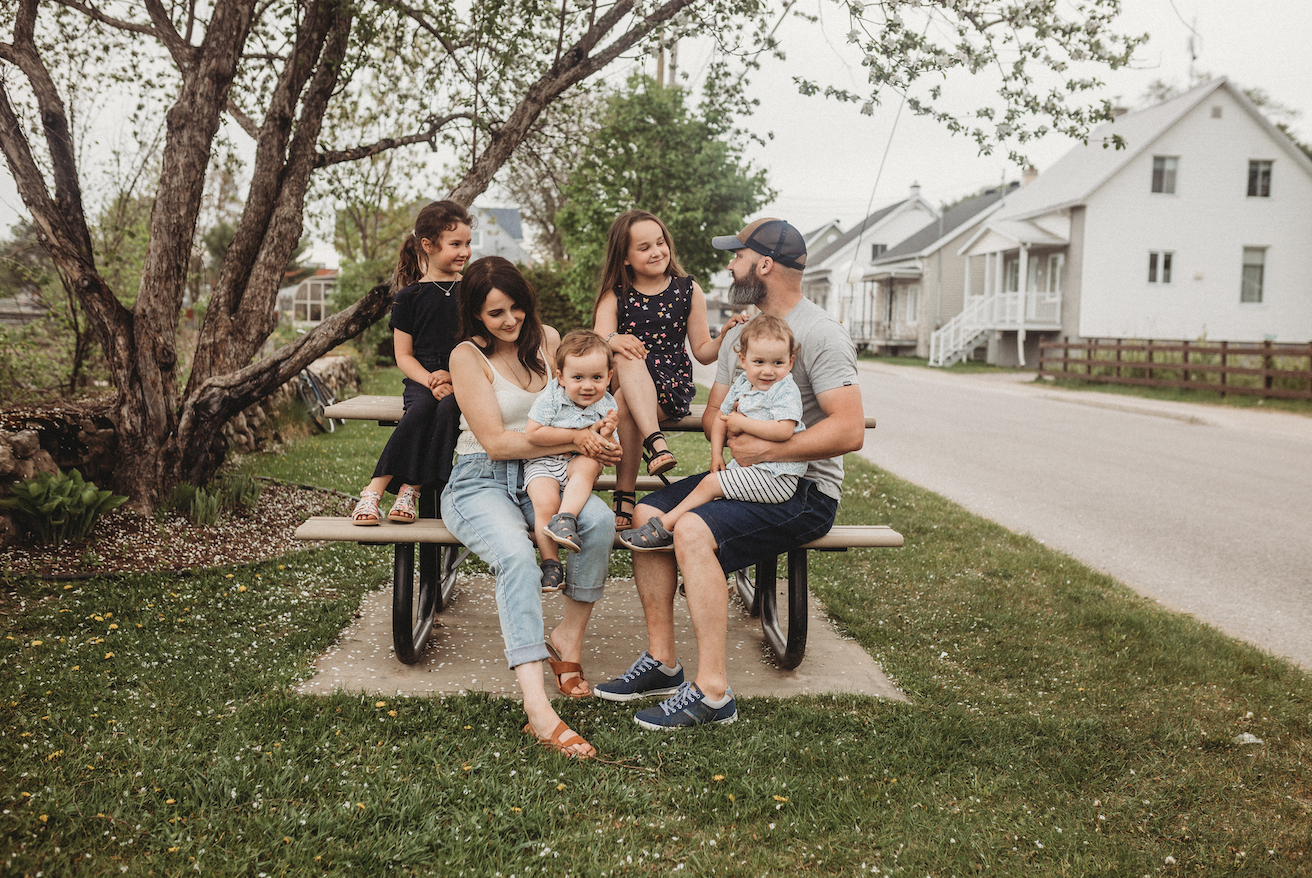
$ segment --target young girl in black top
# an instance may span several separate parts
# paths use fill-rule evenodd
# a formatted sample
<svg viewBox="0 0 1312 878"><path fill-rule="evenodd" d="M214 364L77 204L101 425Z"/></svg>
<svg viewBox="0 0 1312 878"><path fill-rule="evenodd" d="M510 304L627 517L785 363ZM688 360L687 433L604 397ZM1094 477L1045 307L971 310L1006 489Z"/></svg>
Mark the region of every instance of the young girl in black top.
<svg viewBox="0 0 1312 878"><path fill-rule="evenodd" d="M403 286L396 294L389 326L393 330L396 362L404 374L404 414L384 449L371 480L351 516L355 525L378 525L381 517L380 502L385 491L394 491L398 496L387 515L392 522L409 523L417 519L420 486L438 482L443 447L449 465L452 447L438 438L443 426L437 404L452 393L449 356L458 339L459 317L456 303L461 270L470 257L472 220L464 207L450 200L429 203L417 216L412 232L402 244L395 272L396 284Z"/></svg>

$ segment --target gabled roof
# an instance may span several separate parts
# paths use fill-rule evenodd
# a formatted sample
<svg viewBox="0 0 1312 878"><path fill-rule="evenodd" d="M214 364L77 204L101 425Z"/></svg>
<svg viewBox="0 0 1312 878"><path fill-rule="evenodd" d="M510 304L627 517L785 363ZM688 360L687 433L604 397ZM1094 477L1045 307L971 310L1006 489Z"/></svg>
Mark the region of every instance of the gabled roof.
<svg viewBox="0 0 1312 878"><path fill-rule="evenodd" d="M502 229L513 239L517 241L522 240L523 235L519 208L490 208L476 207L475 211L490 218L496 226Z"/></svg>
<svg viewBox="0 0 1312 878"><path fill-rule="evenodd" d="M837 234L841 235L842 231L841 226L838 220L832 220L814 229L803 234L803 239L807 246L808 250L824 235L831 230Z"/></svg>
<svg viewBox="0 0 1312 878"><path fill-rule="evenodd" d="M1032 183L1010 196L998 218L1024 219L1082 204L1100 187L1130 162L1145 151L1163 134L1218 89L1225 90L1311 175L1312 163L1290 139L1271 124L1242 92L1222 77L1202 84L1174 98L1144 109L1128 113L1100 126L1090 133L1088 144L1072 149ZM1111 138L1118 134L1126 143L1126 148L1118 150L1111 146Z"/></svg>
<svg viewBox="0 0 1312 878"><path fill-rule="evenodd" d="M999 188L983 195L968 199L953 206L938 220L934 220L906 239L888 250L874 261L874 265L929 253L938 249L943 242L955 235L962 226L983 218L990 209L997 209L1005 192Z"/></svg>
<svg viewBox="0 0 1312 878"><path fill-rule="evenodd" d="M817 266L841 250L852 241L857 239L869 228L877 224L914 200L909 198L895 203L879 210L869 216L859 224L842 235L832 243L822 248L814 254L808 254L808 265Z"/></svg>

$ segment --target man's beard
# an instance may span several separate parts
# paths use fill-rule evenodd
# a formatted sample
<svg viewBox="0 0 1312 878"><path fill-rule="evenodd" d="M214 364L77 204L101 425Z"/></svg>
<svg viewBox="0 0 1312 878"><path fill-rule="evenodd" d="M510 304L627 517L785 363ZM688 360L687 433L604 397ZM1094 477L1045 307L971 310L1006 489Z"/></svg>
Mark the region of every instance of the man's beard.
<svg viewBox="0 0 1312 878"><path fill-rule="evenodd" d="M753 272L746 279L740 280L735 277L728 291L728 298L731 305L738 307L757 306L766 296L766 286L763 280Z"/></svg>

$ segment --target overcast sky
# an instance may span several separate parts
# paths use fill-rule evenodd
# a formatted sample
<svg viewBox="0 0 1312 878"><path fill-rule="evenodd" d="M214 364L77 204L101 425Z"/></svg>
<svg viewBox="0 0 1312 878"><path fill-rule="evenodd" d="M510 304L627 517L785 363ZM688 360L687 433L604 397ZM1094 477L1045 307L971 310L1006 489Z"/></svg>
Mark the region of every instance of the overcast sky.
<svg viewBox="0 0 1312 878"><path fill-rule="evenodd" d="M792 78L800 72L812 79L860 90L865 74L844 39L849 26L838 4L822 0L805 0L821 13L822 21L815 28L791 22L780 31L788 54L786 63L767 61L755 75L750 89L761 105L746 125L761 135L773 134L767 145L750 147L749 158L768 172L770 182L780 195L758 215L778 215L808 229L835 218L846 228L859 221L872 203L875 208L905 198L913 182L932 203L950 202L1001 180L1019 178L1004 151L981 158L971 140L950 134L933 121L898 112L898 98L890 95L871 117L859 115L856 106L798 94ZM1124 33L1150 33L1151 41L1140 50L1132 69L1102 72L1105 96L1128 106L1140 105L1146 86L1156 78L1185 87L1189 80L1191 28L1196 31L1194 69L1228 77L1240 85L1261 87L1275 100L1304 114L1291 124L1304 141L1312 135L1312 0L1125 0L1119 28ZM0 230L6 230L24 210L6 166L0 168ZM1072 142L1056 135L1026 146L1028 156L1042 172L1073 146ZM705 62L705 49L688 45L680 50L680 66L694 77ZM970 93L973 83L956 79L947 88ZM608 77L621 80L632 67L614 67ZM327 262L325 248L316 248L316 256ZM887 159L877 180L880 161L887 148ZM479 202L495 204L494 193ZM987 90L975 89L975 95L987 98Z"/></svg>

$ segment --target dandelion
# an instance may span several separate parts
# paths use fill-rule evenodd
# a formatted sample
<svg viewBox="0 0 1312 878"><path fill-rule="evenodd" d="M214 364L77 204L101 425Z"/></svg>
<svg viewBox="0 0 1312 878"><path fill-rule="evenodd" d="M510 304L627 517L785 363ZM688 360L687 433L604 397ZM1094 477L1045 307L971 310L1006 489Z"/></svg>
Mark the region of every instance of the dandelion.
<svg viewBox="0 0 1312 878"><path fill-rule="evenodd" d="M226 574L225 578L230 579L234 578L234 574L233 573L229 573L227 574Z"/></svg>
<svg viewBox="0 0 1312 878"><path fill-rule="evenodd" d="M118 629L118 625L116 623L112 623L108 626L110 630L116 630Z"/></svg>
<svg viewBox="0 0 1312 878"><path fill-rule="evenodd" d="M518 807L513 807L513 805L510 809L510 810L515 813L520 813L522 812L522 808Z"/></svg>
<svg viewBox="0 0 1312 878"><path fill-rule="evenodd" d="M107 652L105 655L105 659L109 659L114 657L114 653L111 651L112 652Z"/></svg>
<svg viewBox="0 0 1312 878"><path fill-rule="evenodd" d="M787 797L783 797L778 795L774 795L773 798L776 802L787 802L789 801Z"/></svg>
<svg viewBox="0 0 1312 878"><path fill-rule="evenodd" d="M392 717L396 717L398 715L397 711L393 709L388 711L388 715Z"/></svg>
<svg viewBox="0 0 1312 878"><path fill-rule="evenodd" d="M166 800L166 804L171 804L169 805L175 804L175 799L171 798L167 799Z"/></svg>
<svg viewBox="0 0 1312 878"><path fill-rule="evenodd" d="M557 791L561 791L565 790L566 786L564 783L561 783L556 786Z"/></svg>
<svg viewBox="0 0 1312 878"><path fill-rule="evenodd" d="M33 640L31 643L32 646L39 646L43 644L43 641L39 640Z"/></svg>
<svg viewBox="0 0 1312 878"><path fill-rule="evenodd" d="M713 780L718 782L724 780L725 776L721 774L713 775Z"/></svg>
<svg viewBox="0 0 1312 878"><path fill-rule="evenodd" d="M246 586L244 585L240 585L237 589L239 593L244 592L247 590Z"/></svg>
<svg viewBox="0 0 1312 878"><path fill-rule="evenodd" d="M381 708L386 706L388 702L379 700L375 703L375 707Z"/></svg>

